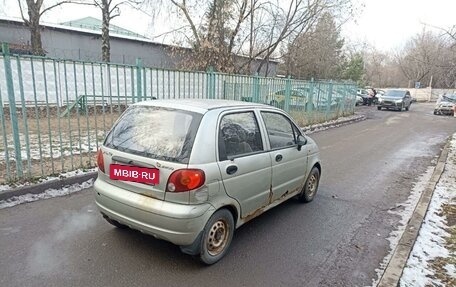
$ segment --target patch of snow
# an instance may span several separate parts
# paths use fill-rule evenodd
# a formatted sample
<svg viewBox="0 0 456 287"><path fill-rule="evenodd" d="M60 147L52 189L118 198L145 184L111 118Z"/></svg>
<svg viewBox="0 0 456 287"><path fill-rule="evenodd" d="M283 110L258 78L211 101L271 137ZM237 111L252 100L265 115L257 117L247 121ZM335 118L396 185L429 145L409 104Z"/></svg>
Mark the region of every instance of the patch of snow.
<svg viewBox="0 0 456 287"><path fill-rule="evenodd" d="M427 212L419 233L402 275L400 285L404 287L415 286L445 286L438 278L432 278L435 272L429 268L430 261L438 257L447 258L451 255L445 245L446 239L450 234L445 230L448 230L446 219L442 212L442 206L455 200L454 194L451 194L454 189L454 184L456 180L456 162L447 159L444 171L437 185ZM456 159L456 133L450 144L448 159ZM445 269L450 277L456 277L456 266L447 264Z"/></svg>
<svg viewBox="0 0 456 287"><path fill-rule="evenodd" d="M43 178L38 179L37 181L31 182L27 182L19 184L5 185L0 185L0 192L10 190L16 188L25 186L34 185L38 183L41 183L51 181L68 178L71 177L78 175L82 175L88 173L97 171L97 168L91 168L89 169L84 169L86 170L79 169L72 171L62 173L57 176L50 176Z"/></svg>
<svg viewBox="0 0 456 287"><path fill-rule="evenodd" d="M302 126L302 130L304 130L306 134L310 134L338 127L350 121L359 121L365 119L365 115L351 115L353 116L344 117L336 118L338 119L328 121L323 123L311 125L303 127Z"/></svg>
<svg viewBox="0 0 456 287"><path fill-rule="evenodd" d="M8 185L0 185L0 192L3 191L9 190L13 188L12 187Z"/></svg>
<svg viewBox="0 0 456 287"><path fill-rule="evenodd" d="M35 201L39 200L46 199L68 195L93 186L93 179L84 182L80 184L78 183L72 185L66 186L60 189L48 189L42 193L38 194L27 194L19 196L15 196L5 200L0 201L0 209L11 207L21 204Z"/></svg>
<svg viewBox="0 0 456 287"><path fill-rule="evenodd" d="M455 278L456 278L456 267L455 265L447 264L448 265L444 265L446 266L444 267L450 277Z"/></svg>
<svg viewBox="0 0 456 287"><path fill-rule="evenodd" d="M91 130L88 134L82 135L78 135L62 132L59 136L55 135L51 137L47 134L29 134L28 139L24 133L19 133L20 145L24 148L28 140L29 150L23 149L21 151L21 156L22 160L39 160L47 158L52 158L57 159L61 157L66 157L83 153L96 153L98 144L100 138L104 138L105 132L101 130L97 131ZM7 134L8 160L6 157L6 152L1 150L0 157L0 162L8 161L11 162L16 162L15 155L13 138L12 134Z"/></svg>

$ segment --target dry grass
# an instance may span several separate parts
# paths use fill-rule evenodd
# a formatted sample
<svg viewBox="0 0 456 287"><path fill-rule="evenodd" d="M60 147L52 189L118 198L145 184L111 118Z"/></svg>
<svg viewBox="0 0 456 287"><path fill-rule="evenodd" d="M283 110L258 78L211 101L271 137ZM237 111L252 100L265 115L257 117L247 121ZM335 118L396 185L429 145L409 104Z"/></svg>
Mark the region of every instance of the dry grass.
<svg viewBox="0 0 456 287"><path fill-rule="evenodd" d="M94 167L96 146L102 142L106 134L120 115L123 109L105 107L104 110L99 106L97 110L91 109L87 115L76 111L62 117L58 116L64 109L59 111L55 108L47 110L44 108L36 111L27 109L27 117L18 116L18 125L21 145L22 163L24 178L17 178L12 123L8 116L5 120L5 132L0 125L0 133L6 132L7 145L5 146L4 138L0 138L0 184L9 182L28 181L34 178L44 177L73 170ZM8 150L9 167L7 166L5 150ZM27 152L31 154L28 162ZM28 140L29 146L28 151L26 144ZM28 138L25 135L28 128Z"/></svg>

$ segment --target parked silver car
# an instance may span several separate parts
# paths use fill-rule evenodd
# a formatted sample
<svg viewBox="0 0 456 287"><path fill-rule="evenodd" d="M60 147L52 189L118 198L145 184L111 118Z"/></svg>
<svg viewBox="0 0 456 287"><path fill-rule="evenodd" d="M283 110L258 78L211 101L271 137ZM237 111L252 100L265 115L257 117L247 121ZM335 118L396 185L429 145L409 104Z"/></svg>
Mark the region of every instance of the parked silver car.
<svg viewBox="0 0 456 287"><path fill-rule="evenodd" d="M98 177L95 183L95 198L97 206L107 221L120 228L129 227L179 245L184 253L196 255L206 264L213 264L225 255L231 243L235 229L269 209L293 197L297 197L301 202L309 202L313 200L318 188L321 171L319 150L315 142L304 134L287 114L280 109L266 105L245 102L212 100L156 100L134 104L129 107L111 129L97 155Z"/></svg>
<svg viewBox="0 0 456 287"><path fill-rule="evenodd" d="M454 115L454 108L456 105L456 94L443 94L445 95L440 95L435 106L434 111L434 115Z"/></svg>
<svg viewBox="0 0 456 287"><path fill-rule="evenodd" d="M411 105L412 101L412 99L409 91L405 90L397 90L393 89L391 90L387 90L384 94L384 95L379 96L377 109L380 110L383 108L389 109L393 109L401 111L405 109L407 111L408 111Z"/></svg>

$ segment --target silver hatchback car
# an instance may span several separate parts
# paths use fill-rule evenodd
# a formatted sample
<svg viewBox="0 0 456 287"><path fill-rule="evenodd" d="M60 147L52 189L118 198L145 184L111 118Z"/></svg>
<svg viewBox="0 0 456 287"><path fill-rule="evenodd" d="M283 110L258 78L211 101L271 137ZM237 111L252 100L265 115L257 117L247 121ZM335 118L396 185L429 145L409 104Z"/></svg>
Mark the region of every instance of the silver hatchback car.
<svg viewBox="0 0 456 287"><path fill-rule="evenodd" d="M98 177L95 183L95 197L96 203L104 218L110 223L120 228L129 227L179 245L184 253L196 255L206 264L213 264L225 255L231 243L235 229L269 209L293 197L297 197L302 202L311 202L317 192L321 171L320 157L318 148L314 141L305 135L289 116L281 110L270 106L243 102L216 100L155 100L135 104L129 107L114 125L97 154Z"/></svg>

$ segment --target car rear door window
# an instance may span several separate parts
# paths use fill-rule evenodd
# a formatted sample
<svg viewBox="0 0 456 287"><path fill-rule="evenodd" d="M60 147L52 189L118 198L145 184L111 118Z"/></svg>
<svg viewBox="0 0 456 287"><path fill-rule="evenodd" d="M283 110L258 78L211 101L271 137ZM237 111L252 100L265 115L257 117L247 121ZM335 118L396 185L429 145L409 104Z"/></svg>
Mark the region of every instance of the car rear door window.
<svg viewBox="0 0 456 287"><path fill-rule="evenodd" d="M289 119L283 115L278 113L268 112L261 112L262 117L266 127L270 143L271 149L283 148L285 147L295 145L296 141L297 134L296 129Z"/></svg>
<svg viewBox="0 0 456 287"><path fill-rule="evenodd" d="M223 116L220 122L219 133L219 156L220 160L225 160L230 157L258 152L264 149L260 131L254 112L247 112L231 113Z"/></svg>

